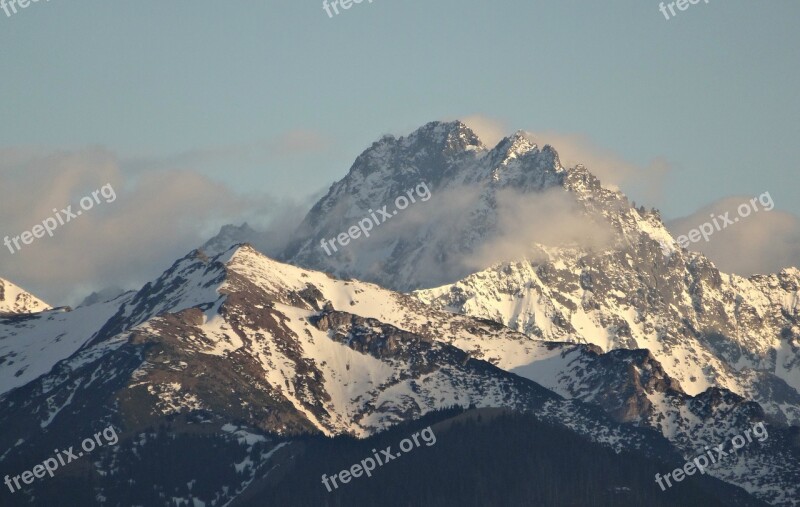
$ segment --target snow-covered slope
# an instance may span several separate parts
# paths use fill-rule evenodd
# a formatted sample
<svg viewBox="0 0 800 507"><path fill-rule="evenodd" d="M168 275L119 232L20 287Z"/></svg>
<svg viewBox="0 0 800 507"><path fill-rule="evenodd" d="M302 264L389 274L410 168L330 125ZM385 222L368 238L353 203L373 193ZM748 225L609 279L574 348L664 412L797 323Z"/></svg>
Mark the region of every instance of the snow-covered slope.
<svg viewBox="0 0 800 507"><path fill-rule="evenodd" d="M635 248L580 255L573 252L546 251L549 260L541 262L524 261L505 263L472 275L455 284L415 293L421 300L441 309L492 320L524 333L550 340L592 344L605 351L621 348L649 350L688 394L696 395L711 387L724 388L761 403L770 416L781 422L800 423L799 391L800 333L798 306L800 273L794 268L775 275L748 279L719 273L708 260L699 255L677 251L667 258L661 254L657 244L649 243ZM527 359L517 355L517 362L506 367L516 368L524 365Z"/></svg>
<svg viewBox="0 0 800 507"><path fill-rule="evenodd" d="M8 358L25 366L24 377L4 379L10 388L23 384L37 396L14 390L5 398L11 403L21 396L37 423L49 425L65 407L89 396L96 379L125 383L125 388L112 396L123 413L129 400L148 399L151 409L132 418L144 424L153 418L217 407L248 420L255 427L283 434L311 431L365 435L436 408L453 405L510 406L522 409L558 396L481 361L475 360L459 349L431 338L438 328L447 328L453 336L487 337L506 336L525 341L532 339L491 323L426 308L412 297L400 295L367 283L332 279L327 275L279 263L243 245L211 259L196 251L178 261L158 279L144 286L138 293L68 312L41 314L29 319L7 322ZM33 335L52 355L32 359ZM243 390L232 408L227 386ZM78 350L36 382L29 381L50 370L54 361ZM361 350L354 341L355 337L378 348ZM205 371L207 375L187 376L190 371ZM34 400L44 396L48 402L37 406ZM416 334L397 326L421 330Z"/></svg>
<svg viewBox="0 0 800 507"><path fill-rule="evenodd" d="M124 299L124 295L111 301L82 307L72 311L64 308L44 311L38 313L0 317L0 396L12 389L23 385L50 371L55 364L71 355L91 339L117 310Z"/></svg>

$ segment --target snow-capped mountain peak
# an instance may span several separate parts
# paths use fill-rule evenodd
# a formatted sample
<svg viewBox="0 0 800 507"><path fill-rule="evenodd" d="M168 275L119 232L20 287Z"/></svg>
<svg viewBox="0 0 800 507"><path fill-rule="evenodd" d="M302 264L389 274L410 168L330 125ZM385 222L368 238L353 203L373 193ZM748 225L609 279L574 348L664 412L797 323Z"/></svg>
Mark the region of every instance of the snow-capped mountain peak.
<svg viewBox="0 0 800 507"><path fill-rule="evenodd" d="M0 315L5 314L27 314L39 312L47 310L51 308L48 304L9 281L0 278Z"/></svg>

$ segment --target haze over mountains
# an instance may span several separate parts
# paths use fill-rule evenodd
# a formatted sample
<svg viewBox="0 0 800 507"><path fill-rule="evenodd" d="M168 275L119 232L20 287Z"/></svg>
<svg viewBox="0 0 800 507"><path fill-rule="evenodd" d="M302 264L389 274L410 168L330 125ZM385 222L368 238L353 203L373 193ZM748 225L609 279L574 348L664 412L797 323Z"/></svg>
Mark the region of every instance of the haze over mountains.
<svg viewBox="0 0 800 507"><path fill-rule="evenodd" d="M303 437L346 435L365 438L450 406L505 407L597 445L664 464L664 472L762 421L767 423L769 439L745 447L706 473L720 481L694 483L708 498L729 505L797 505L800 460L800 269L747 278L720 273L705 256L678 248L655 210L635 209L622 193L606 188L584 166L562 167L554 147L540 147L521 131L489 148L462 122L432 122L403 138L384 136L359 156L345 177L333 185L278 252L269 237L246 226L229 226L199 249L187 254L139 291L99 295L75 309L54 309L10 283L0 282L0 463L6 472L28 469L51 452L112 423L119 428L123 444L59 472L74 479L37 483L13 497L13 502L39 504L79 485L86 488L88 504L141 501L144 505L174 505L194 498L213 506L259 494L280 496L269 475L285 473L307 453ZM423 181L433 194L329 257L319 240L334 237ZM154 478L148 473L167 445L196 449L174 457L173 467ZM199 470L197 458L216 448L215 475ZM660 242L673 246L666 256Z"/></svg>

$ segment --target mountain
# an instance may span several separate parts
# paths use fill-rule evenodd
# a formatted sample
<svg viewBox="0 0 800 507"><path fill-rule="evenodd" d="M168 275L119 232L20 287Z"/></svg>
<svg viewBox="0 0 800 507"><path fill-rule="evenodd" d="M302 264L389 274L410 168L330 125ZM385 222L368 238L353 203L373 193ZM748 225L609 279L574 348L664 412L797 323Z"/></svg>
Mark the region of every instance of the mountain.
<svg viewBox="0 0 800 507"><path fill-rule="evenodd" d="M473 271L466 258L490 236L496 225L498 191L513 187L533 191L553 187L564 181L566 172L560 168L555 151L548 147L540 150L520 133L504 140L490 151L470 129L460 122L445 123L433 122L405 137L385 136L359 156L345 177L332 185L327 194L314 205L281 258L295 264L329 272L341 277L354 277L400 291L436 286L459 279ZM386 215L375 215L380 223L373 226L370 237L355 241L330 256L321 245L321 239L334 238L385 206ZM395 201L421 185L429 189L432 198L421 201L425 193L405 210L396 209Z"/></svg>
<svg viewBox="0 0 800 507"><path fill-rule="evenodd" d="M98 291L93 292L82 301L78 306L81 307L94 305L99 303L103 303L111 301L126 293L127 291L115 286L113 287L107 287Z"/></svg>
<svg viewBox="0 0 800 507"><path fill-rule="evenodd" d="M181 439L174 445L189 445L193 438L206 438L200 447L223 449L232 459L219 465L228 472L204 486L209 495L203 501L231 496L253 479L262 457L281 448L277 446L301 435L340 435L367 436L434 410L456 405L501 406L528 413L619 451L626 449L646 456L679 459L669 443L655 432L618 424L599 410L579 402L570 402L532 382L473 357L455 346L433 338L438 329L449 329L455 338L530 342L530 338L483 321L425 308L417 300L367 283L341 280L271 260L245 245L210 258L200 251L192 252L134 294L124 294L114 301L57 313L43 312L23 321L1 321L3 338L13 334L19 348L8 355L21 358L28 337L37 335L52 353L35 364L39 376L0 395L0 445L6 450L0 460L8 470L29 469L31 456L42 456L104 426L115 426L124 442L90 464L75 465L73 474L91 474L101 496L131 494L110 484L133 480L108 463L136 462L132 455L159 455L158 448L171 438ZM168 498L184 496L173 474L166 474L156 488ZM36 503L42 500L33 488L14 497ZM254 456L250 466L240 465L242 453ZM74 329L74 334L60 333L53 338L54 329ZM426 330L418 334L398 325ZM66 357L44 372L61 355ZM70 344L59 350L54 343Z"/></svg>
<svg viewBox="0 0 800 507"><path fill-rule="evenodd" d="M29 314L51 308L46 303L38 298L22 289L9 281L0 278L0 316L12 314Z"/></svg>
<svg viewBox="0 0 800 507"><path fill-rule="evenodd" d="M115 299L115 311L106 311L81 333L91 337L47 374L5 394L4 402L22 404L17 410L30 410L31 424L48 426L62 409L42 410L57 403L34 404L37 396L80 402L95 397L105 384L92 379L127 382L126 390L114 393L120 416L142 425L162 415L215 407L263 430L286 435L303 432L365 436L430 410L455 404L524 407L558 402L560 396L467 354L452 345L433 339L434 329L447 328L457 337L531 341L526 337L481 321L434 310L422 310L414 299L366 283L331 279L327 275L275 262L245 245L211 258L196 250L174 264L168 271L136 293ZM66 319L54 324L51 316L43 314L26 322L31 329L41 329L41 336L49 336L49 326L76 327ZM125 415L126 399L152 398L147 414ZM244 388L237 407L231 406L226 390ZM79 309L60 314L85 323L91 320ZM427 328L427 332L409 332L396 326ZM186 371L202 371L188 385Z"/></svg>
<svg viewBox="0 0 800 507"><path fill-rule="evenodd" d="M359 156L350 171L312 208L284 257L292 263L367 280L400 290L417 289L414 296L434 308L490 320L540 340L592 345L604 355L552 344L522 351L513 344L462 341L456 345L504 369L525 375L565 396L602 404L613 416L654 427L666 436L675 434L675 427L663 427L662 420L683 421L676 414L691 400L726 392L738 403L757 402L767 419L778 425L800 426L800 271L790 267L777 274L743 277L721 273L704 255L680 249L662 223L658 211L634 207L622 193L603 186L584 166L563 167L553 147L540 148L520 131L489 149L462 122L431 123L402 138L384 137ZM406 222L393 218L371 237L354 240L331 256L326 254L318 240L333 238L383 203L391 204L417 181L428 181L432 198L397 213ZM608 367L626 372L624 361L649 367L655 362L664 373L655 390L640 386L630 373L622 377L633 395L626 397L613 390ZM588 364L596 368L594 377L585 375ZM688 419L681 430L693 433Z"/></svg>
<svg viewBox="0 0 800 507"><path fill-rule="evenodd" d="M549 261L521 261L504 263L474 274L454 284L415 293L422 301L435 307L491 320L526 334L548 340L593 344L603 351L619 349L647 349L661 364L668 375L679 382L687 393L696 395L712 387L723 388L760 403L772 420L785 424L800 425L800 271L793 268L774 275L745 278L720 273L708 260L698 254L677 250L667 257L661 254L656 244L648 242L624 251L609 251L584 255L549 250ZM518 356L519 361L503 365L509 369L525 367L524 359Z"/></svg>
<svg viewBox="0 0 800 507"><path fill-rule="evenodd" d="M498 367L480 357L498 358L512 351L535 356L553 346L491 322L429 308L415 298L355 280L348 281L274 261L245 244L211 258L200 251L190 253L136 293L122 295L114 301L57 313L45 312L25 319L25 332L50 339L52 329L84 326L85 339L70 356L55 363L50 371L0 396L0 445L7 450L0 459L5 469L22 470L31 467L31 456L47 457L50 448L62 448L78 435L89 435L110 424L117 428L123 443L88 463L76 464L71 473L90 478L98 495L125 502L143 485L132 478L149 481L155 495L166 498L231 499L261 477L273 456L293 456L293 441L310 435L366 437L450 406L507 407L619 452L631 452L643 458L670 463L680 462L682 451L764 419L757 406L737 411L721 410L715 400L693 403L712 426L699 435L683 434L687 421L664 421L672 434L666 435L646 424L634 425L576 397L572 402L532 381ZM771 426L768 445L752 446L744 457L761 468L751 478L752 490L780 505L774 491L790 491L798 455L789 432ZM220 452L218 476L204 478L203 492L185 492L175 473L164 471L156 481L148 471L169 447L195 449L187 457ZM65 487L55 483L37 494L38 488L15 497L36 504ZM609 375L615 368L592 365L586 369L589 376ZM173 466L195 470L185 459L173 458ZM3 336L21 323L4 321ZM620 386L630 380L622 374Z"/></svg>
<svg viewBox="0 0 800 507"><path fill-rule="evenodd" d="M553 454L551 438L563 448L587 479L567 496L544 490L540 501L580 502L593 497L597 505L654 503L797 506L800 495L800 270L744 278L722 273L705 256L677 248L656 211L634 207L622 193L605 187L583 166L563 168L554 147L541 147L521 131L488 148L465 124L433 122L404 137L384 136L357 158L349 173L316 203L277 260L240 241L272 238L247 226L227 226L201 248L186 255L137 292L96 294L76 309L47 307L0 315L0 464L9 471L25 471L76 440L110 426L118 429L119 441L65 467L56 477L4 496L0 503L55 505L78 488L80 505L209 505L281 503L316 504L386 503L394 489L371 486L360 492L324 495L306 490L319 478L303 476L327 463L348 464L336 455L355 456L421 421L480 417L502 409L487 425L456 430L452 438L478 438L481 442L448 444L430 454L473 479L449 481L479 504L517 502L556 479L520 484L520 477L539 470L543 478L565 466L558 456L531 459L538 449ZM667 473L698 455L761 427L764 435L718 461L700 477L662 494L657 483L636 469ZM404 465L401 476L420 481L421 489L406 500L430 503L447 492L446 472ZM520 467L485 482L474 477L495 472L506 456ZM542 432L544 441L520 436L518 448L506 438L527 426ZM490 484L517 488L507 493L487 491ZM626 474L606 473L615 466Z"/></svg>

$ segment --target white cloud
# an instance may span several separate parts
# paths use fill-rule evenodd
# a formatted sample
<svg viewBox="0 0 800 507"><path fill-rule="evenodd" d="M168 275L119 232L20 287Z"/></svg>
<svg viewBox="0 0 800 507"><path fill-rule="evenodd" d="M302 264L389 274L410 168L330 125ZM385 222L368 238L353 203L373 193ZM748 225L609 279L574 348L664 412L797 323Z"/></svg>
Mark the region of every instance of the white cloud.
<svg viewBox="0 0 800 507"><path fill-rule="evenodd" d="M494 147L499 141L510 133L508 126L504 121L477 114L461 118L462 122L474 132L481 139L484 144L490 148Z"/></svg>
<svg viewBox="0 0 800 507"><path fill-rule="evenodd" d="M535 195L521 193L512 189L505 189L497 193L497 230L495 235L464 261L465 265L475 270L480 270L499 262L529 257L535 250L534 245L538 243L548 246L574 246L589 249L603 248L609 246L615 237L610 225L599 218L587 217L571 195L561 189L551 189Z"/></svg>
<svg viewBox="0 0 800 507"><path fill-rule="evenodd" d="M713 225L714 218L729 212L728 219L733 220L738 217L738 222L724 226L725 222L719 218L713 233L707 236L708 242L701 237L698 242L690 244L689 249L701 252L711 259L721 271L746 276L757 273L763 274L777 272L784 267L800 266L800 219L792 214L776 210L766 211L762 204L758 204L759 212L753 212L747 217L739 217L737 209L740 205L749 204L752 196L734 196L721 199L684 217L670 221L666 225L674 237L687 234L690 230L699 228L704 222Z"/></svg>
<svg viewBox="0 0 800 507"><path fill-rule="evenodd" d="M92 209L56 229L53 237L44 236L13 254L0 244L0 277L9 279L53 304L75 304L90 291L114 285L135 289L159 274L179 257L202 244L226 223L241 223L247 220L264 223L264 216L280 215L282 223L289 221L280 210L295 209L284 199L280 201L257 191L247 195L234 192L227 186L193 170L160 165L157 170L122 171L119 157L107 150L96 148L69 152L44 152L18 149L0 150L0 238L18 236L54 214L53 208L60 210L71 204L76 212L80 198L110 183L118 198L107 204L104 199Z"/></svg>

